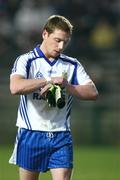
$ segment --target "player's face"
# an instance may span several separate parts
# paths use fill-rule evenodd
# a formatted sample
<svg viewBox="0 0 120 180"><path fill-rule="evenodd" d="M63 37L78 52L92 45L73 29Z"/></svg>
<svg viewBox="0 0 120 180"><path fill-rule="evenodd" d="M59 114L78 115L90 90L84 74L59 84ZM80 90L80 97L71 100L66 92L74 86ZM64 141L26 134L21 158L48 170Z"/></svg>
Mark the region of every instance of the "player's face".
<svg viewBox="0 0 120 180"><path fill-rule="evenodd" d="M70 40L70 35L64 31L63 31L59 29L55 29L55 31L54 32L50 34L46 31L43 32L43 43L41 44L43 44L42 48L43 46L43 51L47 58L53 58L57 57L60 53L64 51L64 50L68 44L68 43Z"/></svg>

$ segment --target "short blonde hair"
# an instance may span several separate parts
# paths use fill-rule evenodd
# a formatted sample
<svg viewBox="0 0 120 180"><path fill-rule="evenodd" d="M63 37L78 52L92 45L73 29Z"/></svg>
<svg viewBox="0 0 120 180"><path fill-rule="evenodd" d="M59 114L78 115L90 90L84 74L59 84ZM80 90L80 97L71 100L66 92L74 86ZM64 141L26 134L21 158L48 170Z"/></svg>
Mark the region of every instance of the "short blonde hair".
<svg viewBox="0 0 120 180"><path fill-rule="evenodd" d="M43 28L43 30L46 30L49 34L53 32L54 32L55 29L60 29L70 34L71 36L72 34L73 26L68 19L63 16L59 15L53 15L49 17L46 23Z"/></svg>

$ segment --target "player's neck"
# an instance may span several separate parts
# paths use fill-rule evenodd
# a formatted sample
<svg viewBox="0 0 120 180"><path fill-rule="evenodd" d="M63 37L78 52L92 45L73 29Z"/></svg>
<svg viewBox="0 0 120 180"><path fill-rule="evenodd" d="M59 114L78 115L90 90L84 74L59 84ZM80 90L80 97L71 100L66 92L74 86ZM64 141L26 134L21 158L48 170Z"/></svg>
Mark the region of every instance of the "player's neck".
<svg viewBox="0 0 120 180"><path fill-rule="evenodd" d="M44 45L42 43L40 46L40 49L44 55L45 55L48 60L52 62L53 61L56 59L48 55L47 51Z"/></svg>

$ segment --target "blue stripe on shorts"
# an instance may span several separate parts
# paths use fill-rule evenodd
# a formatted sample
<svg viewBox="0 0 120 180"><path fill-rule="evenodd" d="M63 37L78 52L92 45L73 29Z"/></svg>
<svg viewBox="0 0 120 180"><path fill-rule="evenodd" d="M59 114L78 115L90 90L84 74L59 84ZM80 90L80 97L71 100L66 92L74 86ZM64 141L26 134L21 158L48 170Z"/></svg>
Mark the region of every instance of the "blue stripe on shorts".
<svg viewBox="0 0 120 180"><path fill-rule="evenodd" d="M18 141L17 154L17 165L18 165L23 168L32 171L45 172L50 169L57 168L72 168L73 166L73 153L72 138L71 133L70 131L54 132L34 131L29 130L25 129L21 129L21 134Z"/></svg>

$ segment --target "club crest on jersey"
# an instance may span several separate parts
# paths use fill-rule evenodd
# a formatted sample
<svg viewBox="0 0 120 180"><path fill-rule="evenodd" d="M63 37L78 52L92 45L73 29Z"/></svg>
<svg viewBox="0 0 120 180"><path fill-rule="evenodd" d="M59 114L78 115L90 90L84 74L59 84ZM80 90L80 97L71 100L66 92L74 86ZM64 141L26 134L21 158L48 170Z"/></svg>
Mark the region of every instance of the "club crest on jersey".
<svg viewBox="0 0 120 180"><path fill-rule="evenodd" d="M39 71L38 71L35 76L35 79L39 79L43 77L44 77L43 74Z"/></svg>

